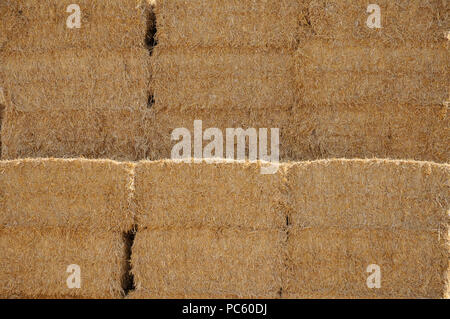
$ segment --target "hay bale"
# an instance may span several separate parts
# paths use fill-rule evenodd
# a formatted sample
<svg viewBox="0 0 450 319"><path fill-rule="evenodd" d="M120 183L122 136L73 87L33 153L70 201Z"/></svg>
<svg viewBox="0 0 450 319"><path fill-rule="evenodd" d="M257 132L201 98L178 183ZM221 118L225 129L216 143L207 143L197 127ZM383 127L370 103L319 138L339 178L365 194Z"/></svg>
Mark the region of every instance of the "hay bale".
<svg viewBox="0 0 450 319"><path fill-rule="evenodd" d="M447 213L450 191L447 184L450 172L450 166L446 164L436 164L424 162L376 160L325 160L315 162L295 163L289 168L287 177L290 191L290 201L289 205L292 209L290 220L292 227L343 227L347 228L364 227L388 229L398 228L411 231L446 229L449 220Z"/></svg>
<svg viewBox="0 0 450 319"><path fill-rule="evenodd" d="M289 233L288 246L289 260L286 277L286 283L283 290L285 298L444 298L449 256L448 240L440 239L437 231L413 231L366 228L355 228L351 229L314 227L312 228L298 229ZM371 275L367 271L367 267L373 264L380 266L381 272L381 289L368 289L367 284L367 278Z"/></svg>
<svg viewBox="0 0 450 319"><path fill-rule="evenodd" d="M138 232L133 246L132 261L132 271L134 275L137 291L141 293L141 297L150 298L197 298L201 297L214 298L277 298L281 287L281 273L283 265L283 259L280 253L285 238L285 234L276 230L268 231L245 231L233 229L222 229L220 230L173 228L162 230L144 230Z"/></svg>
<svg viewBox="0 0 450 319"><path fill-rule="evenodd" d="M0 27L2 35L0 39L0 52L9 53L18 52L41 53L49 50L84 49L90 48L111 50L121 48L144 47L149 13L149 8L145 1L127 0L100 0L96 1L86 0L79 0L75 3L81 7L81 28L70 29L66 27L66 22L71 13L66 12L67 7L75 2L68 0L48 0L44 1L26 0L19 1L11 0L5 0L0 3Z"/></svg>
<svg viewBox="0 0 450 319"><path fill-rule="evenodd" d="M148 65L149 56L146 49L131 49L110 51L98 49L50 51L41 54L31 53L18 53L5 57L0 67L0 72L5 80L5 85L8 90L11 103L17 110L28 111L42 109L66 109L79 110L99 108L121 109L125 108L144 109L148 101L150 75Z"/></svg>
<svg viewBox="0 0 450 319"><path fill-rule="evenodd" d="M278 50L267 52L245 49L224 49L213 48L209 49L196 49L190 50L188 55L184 50L170 50L160 49L155 51L151 61L153 78L152 76L151 87L154 92L155 104L155 109L159 110L165 107L184 110L197 109L251 109L269 108L276 109L292 107L295 102L294 60L291 53Z"/></svg>
<svg viewBox="0 0 450 319"><path fill-rule="evenodd" d="M339 104L334 106L300 106L292 111L288 126L282 135L282 149L284 153L283 160L311 160L329 158L375 158L410 159L440 162L448 162L450 158L450 149L448 143L450 136L450 129L448 113L448 107L440 105L422 106L418 105L376 104L344 105Z"/></svg>
<svg viewBox="0 0 450 319"><path fill-rule="evenodd" d="M294 47L298 23L298 11L300 7L300 0L271 0L267 1L239 0L192 0L188 1L182 0L158 0L155 9L157 25L157 38L159 47L236 47L271 48Z"/></svg>
<svg viewBox="0 0 450 319"><path fill-rule="evenodd" d="M150 114L146 119L150 134L147 144L149 148L147 159L157 160L171 158L171 151L177 141L171 141L171 134L177 128L185 128L189 130L193 139L194 131L194 120L202 120L203 131L210 128L218 128L223 132L225 140L226 128L241 128L245 130L249 128L268 128L268 142L271 138L270 131L271 128L280 128L280 155L281 159L286 158L285 154L286 148L284 142L284 135L287 131L289 120L289 113L284 109L266 109L250 108L246 110L242 109L219 109L212 111L209 109L197 109L173 110L169 108L161 108L161 110L149 112ZM203 141L203 147L207 145L209 141ZM246 154L248 154L248 147L246 147ZM192 143L192 155L194 145ZM224 146L224 153L226 149Z"/></svg>
<svg viewBox="0 0 450 319"><path fill-rule="evenodd" d="M125 246L121 234L105 232L92 232L62 228L48 228L44 229L27 227L23 228L1 228L0 233L0 269L0 280L2 284L0 288L0 298L119 298L123 295L122 286L122 279L124 274ZM69 289L66 281L70 274L66 272L68 266L74 264L79 265L81 269L81 289Z"/></svg>
<svg viewBox="0 0 450 319"><path fill-rule="evenodd" d="M74 160L52 159L34 160L26 159L22 160L0 162L0 192L2 196L0 203L0 225L5 228L28 227L66 227L72 229L82 228L92 231L126 231L132 228L134 215L131 206L132 183L134 171L134 164L120 163L107 160Z"/></svg>
<svg viewBox="0 0 450 319"><path fill-rule="evenodd" d="M299 91L300 102L304 105L330 106L340 104L372 104L376 105L397 103L408 104L416 104L422 106L440 104L449 98L449 90L448 85L450 78L448 67L450 60L447 49L413 48L405 48L387 49L382 47L362 46L353 46L346 42L335 44L322 41L311 41L300 48L296 55L296 67L297 87Z"/></svg>
<svg viewBox="0 0 450 319"><path fill-rule="evenodd" d="M407 298L440 298L444 296L447 282L446 275L450 254L448 232L449 219L448 208L450 166L423 162L372 160L335 160L291 164L287 176L289 218L290 224L287 248L288 264L285 275L286 281L286 297L331 298L353 297L360 298L372 297ZM365 269L372 264L380 265L382 272L382 289L369 290L365 281L369 275Z"/></svg>
<svg viewBox="0 0 450 319"><path fill-rule="evenodd" d="M261 175L261 163L220 163L212 164L202 163L196 164L178 163L171 161L162 161L158 162L142 162L136 167L135 184L136 220L139 227L147 227L151 229L157 229L163 227L177 227L181 228L200 227L234 227L250 229L279 229L285 226L285 215L283 211L283 196L280 190L281 186L281 171L273 175Z"/></svg>
<svg viewBox="0 0 450 319"><path fill-rule="evenodd" d="M99 158L107 158L119 160L137 160L145 158L148 150L147 144L150 139L146 137L150 129L151 122L145 120L147 111L98 109L86 110L44 110L28 112L20 112L10 108L6 110L2 133L2 157L6 159L46 157L62 157L67 158L76 157Z"/></svg>
<svg viewBox="0 0 450 319"><path fill-rule="evenodd" d="M371 29L365 24L369 15L366 11L368 6L371 2L364 0L308 0L306 14L307 21L300 30L300 41L305 43L312 39L326 39L330 41L344 41L357 42L362 45L371 45L375 44L390 47L405 46L424 47L443 46L447 41L445 34L450 27L448 16L448 2L439 0L421 1L397 0L380 0L375 3L380 6L382 29Z"/></svg>

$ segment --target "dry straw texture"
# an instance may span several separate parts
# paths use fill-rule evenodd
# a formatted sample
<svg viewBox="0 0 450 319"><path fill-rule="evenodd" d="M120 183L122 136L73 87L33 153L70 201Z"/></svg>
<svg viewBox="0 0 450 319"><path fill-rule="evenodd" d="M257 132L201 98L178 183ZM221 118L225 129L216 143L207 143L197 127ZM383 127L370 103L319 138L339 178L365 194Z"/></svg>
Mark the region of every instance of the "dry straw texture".
<svg viewBox="0 0 450 319"><path fill-rule="evenodd" d="M188 0L157 0L155 9L157 24L157 33L158 45L162 47L247 47L270 48L293 47L295 43L296 32L298 26L299 0L267 0L263 1L245 0Z"/></svg>
<svg viewBox="0 0 450 319"><path fill-rule="evenodd" d="M287 178L289 216L290 226L288 240L286 279L285 297L443 297L446 290L449 255L448 232L449 217L448 212L450 193L449 186L450 166L429 163L373 160L368 161L358 160L336 160L294 164L289 167ZM366 280L369 275L365 269L372 264L380 265L382 273L382 289L372 290L367 288Z"/></svg>
<svg viewBox="0 0 450 319"><path fill-rule="evenodd" d="M122 109L127 108L145 108L148 98L150 75L148 65L148 50L137 48L132 49L109 51L101 49L75 49L56 51L49 51L39 54L33 53L18 53L4 58L0 67L0 77L4 78L10 104L18 110L27 111L43 109L67 109L80 110L96 108Z"/></svg>
<svg viewBox="0 0 450 319"><path fill-rule="evenodd" d="M47 159L43 160L28 160L6 161L0 162L0 227L12 228L19 227L66 227L72 229L80 228L99 231L126 231L132 228L133 218L130 200L132 185L133 164L113 162L108 160L104 161Z"/></svg>
<svg viewBox="0 0 450 319"><path fill-rule="evenodd" d="M301 20L303 26L300 30L300 43L306 43L310 38L355 42L369 45L377 43L390 47L402 46L406 44L411 46L422 47L442 46L447 40L444 35L450 27L448 15L448 1L437 0L421 1L399 0L380 0L375 3L381 7L381 29L370 29L365 25L370 13L366 13L369 4L374 3L366 0L308 0L303 4L306 9L305 19Z"/></svg>
<svg viewBox="0 0 450 319"><path fill-rule="evenodd" d="M296 56L296 69L297 85L302 105L329 106L339 104L370 104L375 106L398 103L416 104L422 106L440 104L449 98L449 88L450 74L448 66L450 62L450 57L446 48L433 49L402 48L394 49L388 49L380 47L350 46L346 43L335 44L318 41L310 41L298 50Z"/></svg>
<svg viewBox="0 0 450 319"><path fill-rule="evenodd" d="M6 228L0 229L0 270L0 283L0 297L5 298L120 298L122 294L122 278L124 273L125 247L121 234L117 234L105 232L91 232L61 228L49 228L43 229L26 227L10 229ZM69 289L66 282L70 274L66 272L68 265L77 264L81 269L81 289Z"/></svg>
<svg viewBox="0 0 450 319"><path fill-rule="evenodd" d="M320 227L293 231L289 234L288 247L289 263L287 279L283 290L286 298L443 298L445 293L446 278L445 274L448 269L448 242L443 239L439 240L437 232L373 229L345 229ZM368 289L367 284L367 279L372 272L367 273L367 266L377 264L381 269L381 289Z"/></svg>
<svg viewBox="0 0 450 319"><path fill-rule="evenodd" d="M290 53L279 51L262 52L257 50L241 49L231 49L221 50L214 49L195 49L188 52L181 50L156 50L152 62L152 75L151 87L154 92L155 103L155 109L159 110L165 107L172 109L190 110L195 109L208 109L212 111L219 109L258 109L262 108L285 109L292 106L295 101L294 61Z"/></svg>
<svg viewBox="0 0 450 319"><path fill-rule="evenodd" d="M213 110L215 111L197 109L180 111L176 110L165 109L157 112L151 112L151 115L146 118L146 123L152 133L148 139L149 150L148 155L149 159L155 160L171 158L171 151L174 145L179 142L171 140L171 135L174 129L179 128L187 128L191 133L191 139L194 135L194 120L202 120L203 131L210 128L218 128L222 131L225 142L226 132L226 128L241 128L245 130L249 128L280 128L280 150L283 159L283 155L287 148L283 145L285 130L288 126L289 113L285 111L277 109L239 109ZM269 130L268 135L268 142L270 145L271 136ZM210 142L207 140L202 143L204 147ZM192 150L194 146L192 142ZM224 151L226 150L224 145Z"/></svg>
<svg viewBox="0 0 450 319"><path fill-rule="evenodd" d="M261 163L239 163L195 164L175 163L171 161L143 162L136 167L135 186L136 191L135 198L137 204L136 213L138 227L158 228L177 227L181 228L200 227L240 227L248 229L281 229L285 223L285 215L282 210L281 177L280 173L273 175L261 175Z"/></svg>
<svg viewBox="0 0 450 319"><path fill-rule="evenodd" d="M71 110L55 111L44 111L20 112L13 109L7 109L3 123L2 140L3 145L2 154L3 159L11 159L31 157L72 157L105 158L120 160L137 160L145 158L148 151L149 136L151 127L151 121L146 119L148 111L118 110L100 109L75 111Z"/></svg>
<svg viewBox="0 0 450 319"><path fill-rule="evenodd" d="M282 149L285 155L282 160L290 159L298 161L303 160L330 158L383 158L423 160L439 162L448 162L450 158L450 149L449 145L450 133L448 106L437 105L431 106L425 106L388 104L384 105L361 104L353 106L341 105L308 107L304 106L293 109L287 130L282 131Z"/></svg>
<svg viewBox="0 0 450 319"><path fill-rule="evenodd" d="M284 264L280 252L284 236L283 232L273 231L242 231L229 229L225 230L195 229L174 229L161 230L146 230L138 232L133 246L132 263L137 290L141 292L141 297L150 298L195 298L204 297L211 298L241 297L277 298L281 287L281 270Z"/></svg>
<svg viewBox="0 0 450 319"><path fill-rule="evenodd" d="M101 49L129 48L143 46L147 29L148 9L145 1L133 0L101 0L97 1L85 0L78 0L74 3L79 4L81 11L81 28L69 29L66 25L67 18L72 14L66 12L67 7L75 2L71 0L3 0L0 4L0 52L7 54L18 51L37 52L46 52L50 49L57 50L73 48L80 49L92 48Z"/></svg>

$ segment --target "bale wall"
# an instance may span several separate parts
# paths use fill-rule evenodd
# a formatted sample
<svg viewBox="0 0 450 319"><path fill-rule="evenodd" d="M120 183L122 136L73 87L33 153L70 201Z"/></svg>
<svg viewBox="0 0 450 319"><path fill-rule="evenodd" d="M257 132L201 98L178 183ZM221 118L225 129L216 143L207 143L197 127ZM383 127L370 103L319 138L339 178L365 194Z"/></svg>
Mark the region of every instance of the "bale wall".
<svg viewBox="0 0 450 319"><path fill-rule="evenodd" d="M261 175L261 164L239 163L196 164L176 163L172 161L162 161L160 162L142 162L137 166L135 181L136 221L140 229L146 227L152 229L167 228L216 227L214 228L234 227L257 230L280 229L286 224L285 214L283 210L283 196L281 192L281 171L273 175Z"/></svg>
<svg viewBox="0 0 450 319"><path fill-rule="evenodd" d="M336 160L293 164L289 168L287 177L289 218L290 225L287 244L287 265L285 277L285 297L332 297L423 298L443 298L446 291L449 254L448 237L448 200L450 193L448 186L450 166L421 162L370 160ZM367 289L366 280L370 274L365 271L372 264L380 265L382 276L381 289Z"/></svg>
<svg viewBox="0 0 450 319"><path fill-rule="evenodd" d="M43 53L18 53L4 57L0 68L0 72L9 94L8 98L12 107L22 111L29 111L42 109L55 110L65 109L82 110L95 108L116 109L144 109L148 102L150 74L148 65L149 61L148 51L142 48L108 51L101 48L97 49L73 49L56 51L50 50Z"/></svg>
<svg viewBox="0 0 450 319"><path fill-rule="evenodd" d="M72 14L66 12L67 7L75 2L68 0L48 0L44 1L26 0L22 1L6 0L0 3L0 29L3 30L0 39L0 52L7 54L14 52L45 52L49 50L82 49L92 48L99 49L107 49L143 47L147 30L148 6L146 1L126 0L103 0L99 1L79 0L75 3L81 7L81 28L68 29L66 25L67 18Z"/></svg>
<svg viewBox="0 0 450 319"><path fill-rule="evenodd" d="M107 160L103 161L50 159L43 160L28 160L6 161L0 162L0 192L2 196L0 203L0 223L1 227L13 230L18 227L66 227L71 230L80 228L94 231L110 231L125 232L132 228L133 222L133 212L130 200L132 192L132 185L134 165L127 163L120 163Z"/></svg>
<svg viewBox="0 0 450 319"><path fill-rule="evenodd" d="M154 93L155 103L155 109L160 110L164 108L188 110L195 109L208 109L212 111L219 109L286 109L293 106L295 102L294 60L291 53L280 50L273 50L269 52L263 52L258 50L241 48L237 49L225 49L215 48L207 49L177 50L161 49L156 50L152 59L152 77L151 86Z"/></svg>
<svg viewBox="0 0 450 319"><path fill-rule="evenodd" d="M243 231L232 229L221 229L217 230L203 229L172 228L159 230L146 230L138 232L133 246L132 265L137 291L142 298L278 298L281 285L281 269L283 265L283 260L280 254L281 245L284 240L284 233L277 231Z"/></svg>
<svg viewBox="0 0 450 319"><path fill-rule="evenodd" d="M44 110L28 112L22 112L7 108L3 124L2 137L2 154L3 159L11 159L33 157L59 157L68 158L72 157L107 158L118 160L137 160L146 158L146 154L149 150L147 144L151 139L147 136L151 130L151 121L146 119L148 111L98 109L77 111L73 110Z"/></svg>
<svg viewBox="0 0 450 319"><path fill-rule="evenodd" d="M312 160L328 158L378 158L409 159L431 161L446 163L450 158L450 149L448 143L450 136L448 106L437 105L425 106L404 104L406 105L393 104L385 105L370 104L321 106L300 106L292 111L288 125L282 136L282 148L283 160Z"/></svg>
<svg viewBox="0 0 450 319"><path fill-rule="evenodd" d="M300 43L305 43L312 39L325 39L329 41L347 41L367 45L377 44L387 47L394 47L406 45L416 47L429 47L442 46L448 41L445 35L449 28L448 9L448 2L439 0L421 1L397 0L380 0L375 3L381 7L381 29L371 29L367 27L366 22L370 14L366 12L368 6L371 2L364 0L309 0L304 4L306 19L300 20L303 27L300 30Z"/></svg>
<svg viewBox="0 0 450 319"><path fill-rule="evenodd" d="M0 228L0 269L0 280L2 284L0 288L0 297L6 298L119 298L123 295L122 286L122 279L125 272L125 246L121 234L105 232L91 232L79 229L18 227L13 229L5 228ZM70 274L66 268L73 263L81 267L81 289L69 289L66 281Z"/></svg>
<svg viewBox="0 0 450 319"><path fill-rule="evenodd" d="M267 1L237 0L224 1L220 0L192 0L188 1L176 0L158 0L155 7L158 47L233 47L276 48L295 46L295 41L298 24L298 12L300 5L300 0L271 0Z"/></svg>

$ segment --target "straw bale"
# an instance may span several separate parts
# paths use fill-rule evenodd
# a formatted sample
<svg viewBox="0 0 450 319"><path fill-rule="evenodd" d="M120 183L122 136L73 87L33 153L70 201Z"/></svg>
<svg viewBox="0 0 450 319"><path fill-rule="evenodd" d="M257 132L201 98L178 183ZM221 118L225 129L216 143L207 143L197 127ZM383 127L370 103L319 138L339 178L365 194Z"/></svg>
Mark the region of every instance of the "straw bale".
<svg viewBox="0 0 450 319"><path fill-rule="evenodd" d="M312 41L298 49L296 56L296 70L297 84L302 104L307 105L329 106L337 104L383 104L402 103L426 105L440 104L449 98L449 85L450 75L449 69L450 57L447 49L413 48L404 48L388 49L381 47L352 46L345 42L338 45L327 43L323 41Z"/></svg>
<svg viewBox="0 0 450 319"><path fill-rule="evenodd" d="M149 131L150 122L145 120L147 111L98 109L77 111L71 110L54 111L50 110L44 110L28 112L21 112L10 108L6 110L2 134L2 155L4 159L11 159L31 157L59 157L68 158L72 157L105 158L120 160L138 160L146 157L148 138L146 137Z"/></svg>
<svg viewBox="0 0 450 319"><path fill-rule="evenodd" d="M295 102L294 60L292 54L278 50L267 52L245 49L224 49L212 48L210 49L196 49L190 50L188 55L184 50L167 50L163 49L155 50L152 59L152 76L151 87L154 91L155 107L158 111L162 106L177 109L189 109L193 108L206 109L215 109L282 108L291 107Z"/></svg>
<svg viewBox="0 0 450 319"><path fill-rule="evenodd" d="M186 228L195 227L235 227L249 229L280 229L286 225L286 215L283 210L283 196L281 192L281 170L273 175L261 175L261 163L248 163L238 162L209 164L205 163L179 163L172 161L160 161L158 162L140 162L136 168L135 183L136 220L139 227L146 227L153 229L172 227Z"/></svg>
<svg viewBox="0 0 450 319"><path fill-rule="evenodd" d="M23 228L6 228L0 229L0 266L1 270L0 275L0 298L119 298L123 295L122 286L122 280L124 273L125 246L121 234L106 232L92 232L62 228L38 228L27 227ZM81 269L81 289L69 289L66 282L70 274L67 271L67 267L73 264L79 265Z"/></svg>
<svg viewBox="0 0 450 319"><path fill-rule="evenodd" d="M285 239L285 234L276 230L270 231L241 231L234 229L225 230L173 228L174 229L139 231L134 242L132 258L132 271L134 275L137 291L146 291L142 296L148 298L196 298L200 297L217 298L231 297L236 298L277 298L281 287L281 275L283 264L283 259L280 251Z"/></svg>
<svg viewBox="0 0 450 319"><path fill-rule="evenodd" d="M192 0L188 1L182 0L158 0L155 9L157 25L157 35L158 45L162 47L230 47L277 48L295 46L300 4L300 0L271 0L265 1L243 0Z"/></svg>
<svg viewBox="0 0 450 319"><path fill-rule="evenodd" d="M293 228L319 228L323 227L354 228L369 227L375 229L402 229L410 231L436 231L440 229L443 235L448 226L449 218L448 214L450 193L450 189L448 183L450 175L450 166L446 164L437 164L426 162L379 160L322 160L324 161L296 163L289 168L287 178L289 191L290 223Z"/></svg>
<svg viewBox="0 0 450 319"><path fill-rule="evenodd" d="M269 145L271 137L270 128L280 128L280 148L281 158L283 158L286 148L284 144L284 135L287 131L289 116L289 112L284 109L260 109L250 108L246 110L242 109L219 109L212 111L208 109L195 109L173 110L167 107L160 105L158 111L149 112L150 114L146 120L147 126L151 127L151 136L148 140L149 149L147 158L155 160L171 158L171 151L173 147L178 141L171 141L171 135L174 129L179 128L187 128L191 133L191 139L194 135L194 120L202 120L203 131L210 128L217 128L221 130L225 141L226 133L226 128L241 128L245 130L249 128L268 128L268 134L267 138ZM207 145L209 141L203 141L203 148ZM194 146L192 142L192 155ZM227 150L224 145L224 152Z"/></svg>
<svg viewBox="0 0 450 319"><path fill-rule="evenodd" d="M146 107L148 101L150 76L148 64L149 60L148 50L138 48L112 51L91 49L82 50L76 49L57 51L49 51L41 54L31 53L18 53L4 58L0 67L0 71L3 75L11 103L16 109L26 111L41 109L68 109L79 110L93 108L107 108L116 109L129 108L142 109Z"/></svg>
<svg viewBox="0 0 450 319"><path fill-rule="evenodd" d="M294 230L289 233L288 242L288 253L289 257L285 283L283 289L283 296L287 298L444 298L449 257L448 240L439 235L438 231L416 231L385 229L377 229L370 227L357 228L325 227L321 226ZM367 285L367 278L372 274L367 272L367 267L373 264L380 266L381 276L381 289L369 289Z"/></svg>
<svg viewBox="0 0 450 319"><path fill-rule="evenodd" d="M372 104L352 106L345 106L341 104L329 107L300 106L292 111L288 128L284 129L282 149L285 150L283 160L305 160L329 158L374 158L410 159L441 162L450 162L450 150L448 142L450 138L450 127L448 114L448 106L436 105L428 106L406 105L378 105Z"/></svg>
<svg viewBox="0 0 450 319"><path fill-rule="evenodd" d="M12 0L3 0L0 4L0 28L3 34L0 38L0 51L7 53L22 51L31 52L47 52L48 50L79 49L94 48L99 49L104 48L109 49L139 47L143 47L147 30L148 8L145 1L133 0L101 0L97 1L85 0L77 0L76 2L81 8L81 28L68 29L65 22L71 13L66 12L67 7L75 2L71 0L24 0L20 1Z"/></svg>
<svg viewBox="0 0 450 319"><path fill-rule="evenodd" d="M2 196L0 203L0 227L14 228L19 227L68 227L72 229L82 228L91 230L116 231L126 231L132 228L133 222L133 215L130 200L134 170L133 164L115 162L107 160L88 160L78 159L74 160L54 159L26 159L0 162L0 192Z"/></svg>
<svg viewBox="0 0 450 319"><path fill-rule="evenodd" d="M419 1L401 0L379 0L375 3L380 6L382 29L371 29L365 24L370 14L366 12L368 5L372 2L365 0L308 0L307 17L308 22L300 30L300 42L305 44L308 40L320 38L332 41L340 41L345 40L353 43L357 42L363 45L382 45L388 47L393 47L407 45L417 47L424 47L443 46L446 42L445 34L450 27L448 15L448 2L440 0Z"/></svg>

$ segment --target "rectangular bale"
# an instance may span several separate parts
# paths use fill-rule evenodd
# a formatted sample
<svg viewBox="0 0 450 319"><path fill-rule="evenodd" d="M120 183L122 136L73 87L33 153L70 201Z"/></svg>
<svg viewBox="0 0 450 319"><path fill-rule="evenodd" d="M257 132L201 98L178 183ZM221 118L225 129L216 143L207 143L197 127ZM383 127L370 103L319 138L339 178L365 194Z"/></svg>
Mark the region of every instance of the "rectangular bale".
<svg viewBox="0 0 450 319"><path fill-rule="evenodd" d="M291 227L300 229L307 228L326 228L333 227L349 229L366 227L377 229L417 231L440 231L442 236L446 236L449 222L448 208L450 165L424 162L381 160L324 160L315 162L294 163L288 170L287 181L290 190L288 204L291 209L289 219Z"/></svg>
<svg viewBox="0 0 450 319"><path fill-rule="evenodd" d="M136 219L138 227L146 227L152 229L178 227L182 228L201 227L235 227L249 229L280 229L286 225L286 215L284 211L284 196L281 191L281 169L274 175L261 175L261 163L217 163L213 164L201 163L179 163L172 161L161 161L159 162L140 162L136 168L135 183Z"/></svg>
<svg viewBox="0 0 450 319"><path fill-rule="evenodd" d="M13 0L5 0L0 3L0 29L3 30L0 39L0 52L8 53L19 52L46 52L50 50L81 49L91 48L100 49L108 49L144 47L149 19L149 7L146 1L126 0L79 0L75 2L70 0L48 0L44 1L28 0L19 1ZM81 28L67 28L67 21L74 11L67 12L68 7L72 4L76 4L80 7L81 15Z"/></svg>
<svg viewBox="0 0 450 319"><path fill-rule="evenodd" d="M450 147L448 142L450 138L450 127L447 105L434 105L430 106L389 104L383 105L373 104L321 106L300 106L292 111L289 124L283 133L283 148L289 152L284 159L297 161L330 158L378 158L409 159L447 163L450 158Z"/></svg>
<svg viewBox="0 0 450 319"><path fill-rule="evenodd" d="M203 132L210 128L217 128L221 130L225 142L227 128L236 129L241 128L244 130L255 128L260 140L259 129L267 128L267 139L269 147L268 154L271 154L271 145L272 133L271 128L279 128L280 158L286 157L286 148L284 144L284 135L289 127L290 113L289 109L259 109L257 108L244 110L242 109L220 109L212 111L209 109L186 108L182 110L175 110L165 107L161 107L160 110L149 112L152 114L147 118L148 126L152 127L152 133L148 143L149 147L148 158L153 160L166 159L171 158L171 152L173 148L178 142L171 139L172 133L176 128L186 128L190 133L192 139L194 132L194 121L201 120L202 124ZM205 140L202 145L206 147L211 141ZM193 154L194 145L192 142L191 147L191 154ZM248 157L248 140L246 146L246 153ZM224 155L227 150L224 143Z"/></svg>
<svg viewBox="0 0 450 319"><path fill-rule="evenodd" d="M374 2L363 0L308 0L305 4L307 21L300 30L300 42L305 43L312 39L325 39L329 41L348 41L365 45L371 45L375 44L387 47L394 47L406 45L413 47L444 47L447 41L446 34L450 26L448 16L449 9L447 1L435 0L425 1L413 0L381 0ZM380 8L381 28L371 28L367 27L367 21L371 13L367 13L369 4L377 4Z"/></svg>
<svg viewBox="0 0 450 319"><path fill-rule="evenodd" d="M298 26L298 12L301 2L297 0L272 0L264 1L242 0L192 0L188 1L180 0L157 0L155 8L155 12L157 24L157 33L158 45L162 47L247 47L268 49L273 48L289 48L295 46L296 34Z"/></svg>
<svg viewBox="0 0 450 319"><path fill-rule="evenodd" d="M97 232L91 232L79 229L75 231L64 228L44 228L21 227L17 228L1 228L0 233L0 266L1 270L0 275L0 297L5 298L29 298L33 299L50 298L121 298L123 294L122 281L126 271L126 264L125 245L121 233ZM79 265L80 271L81 287L72 289L68 287L67 281L71 273L67 272L70 265Z"/></svg>
<svg viewBox="0 0 450 319"><path fill-rule="evenodd" d="M25 160L0 161L0 192L2 196L0 203L0 223L4 228L13 229L17 227L69 227L73 229L82 228L94 231L127 231L133 227L133 213L131 204L134 165L129 163L121 163L108 160L60 159L23 159Z"/></svg>
<svg viewBox="0 0 450 319"><path fill-rule="evenodd" d="M281 287L281 276L283 265L282 247L285 239L285 234L276 230L270 231L243 231L228 229L215 230L201 229L171 228L173 229L139 231L134 242L132 257L132 271L134 275L137 291L142 293L141 297L148 298L278 298Z"/></svg>
<svg viewBox="0 0 450 319"><path fill-rule="evenodd" d="M81 110L45 110L26 112L17 111L11 108L6 110L2 133L2 159L49 157L57 157L70 158L75 157L98 158L106 158L118 160L129 160L133 161L146 158L149 140L146 136L151 129L151 121L145 121L147 111L133 110L115 110L103 109Z"/></svg>
<svg viewBox="0 0 450 319"><path fill-rule="evenodd" d="M436 231L413 231L367 228L340 228L312 227L289 232L287 248L289 257L283 292L283 297L290 298L444 298L448 281L446 274L449 269L449 257L448 240ZM375 279L368 276L374 275L374 268L368 268L372 265L379 266L380 284L379 288L369 288L368 283L375 283Z"/></svg>
<svg viewBox="0 0 450 319"><path fill-rule="evenodd" d="M330 106L340 104L374 104L378 105L398 103L405 104L416 104L424 106L444 103L449 97L449 87L450 75L448 67L450 63L450 57L446 48L400 48L366 47L358 45L341 44L337 45L329 44L323 41L312 41L300 48L296 54L296 70L297 86L300 97L300 102L305 105Z"/></svg>
<svg viewBox="0 0 450 319"><path fill-rule="evenodd" d="M76 50L51 51L40 54L15 54L4 58L0 68L1 76L4 80L8 93L9 104L19 110L24 111L47 109L83 110L97 108L124 109L124 108L145 109L148 102L150 77L149 62L149 55L147 50L138 48L112 51L87 49L88 50Z"/></svg>
<svg viewBox="0 0 450 319"><path fill-rule="evenodd" d="M290 108L295 102L294 60L291 53L280 51L263 52L245 49L222 49L216 48L200 49L196 48L187 53L183 50L156 50L152 59L152 76L151 87L154 93L155 109L159 110L166 106L172 109L186 109L191 108L215 110L220 109L231 109Z"/></svg>

